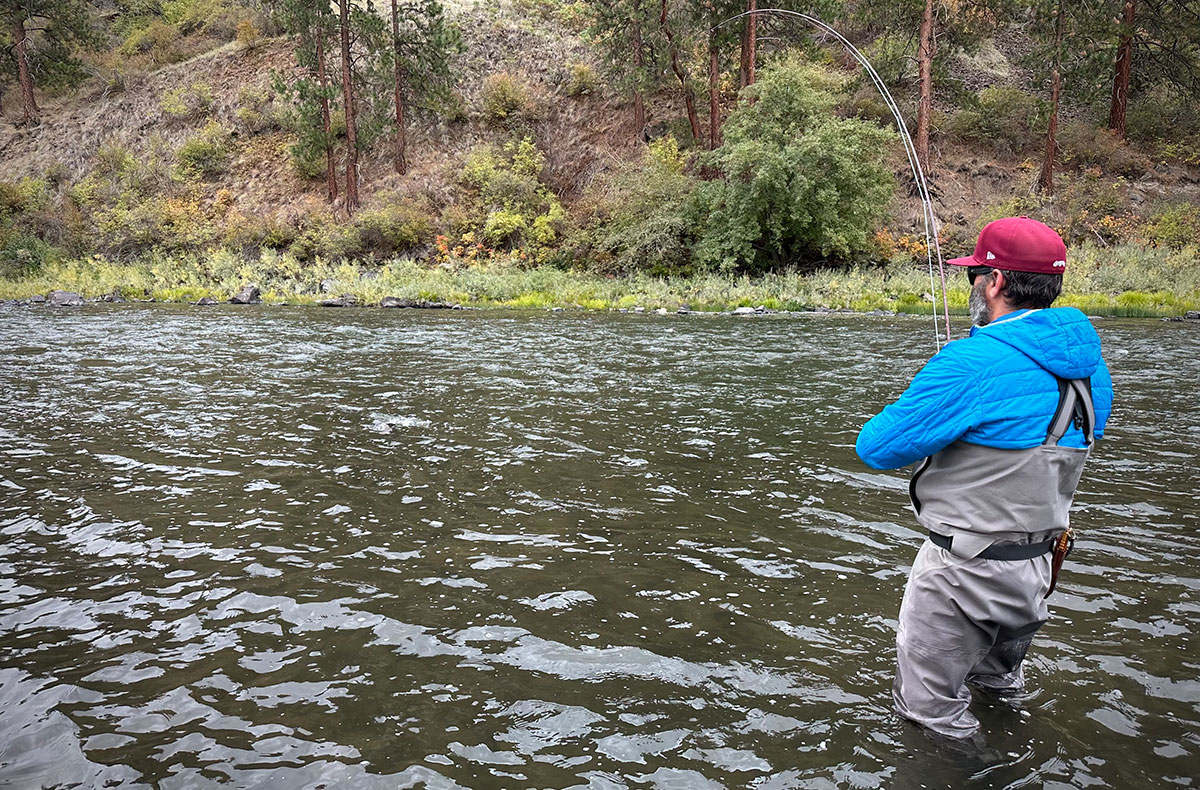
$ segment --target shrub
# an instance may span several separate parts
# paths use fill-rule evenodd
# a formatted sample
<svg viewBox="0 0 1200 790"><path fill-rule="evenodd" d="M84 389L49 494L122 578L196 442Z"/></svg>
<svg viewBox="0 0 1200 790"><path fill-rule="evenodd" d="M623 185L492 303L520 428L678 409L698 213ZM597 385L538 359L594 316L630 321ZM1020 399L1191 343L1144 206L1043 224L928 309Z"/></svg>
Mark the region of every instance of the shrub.
<svg viewBox="0 0 1200 790"><path fill-rule="evenodd" d="M482 104L485 118L493 122L502 122L521 115L529 107L529 96L527 87L505 71L485 77L482 92Z"/></svg>
<svg viewBox="0 0 1200 790"><path fill-rule="evenodd" d="M145 54L153 64L162 65L176 62L185 57L180 42L180 31L176 26L155 18L145 26L137 29L128 35L118 50L125 55Z"/></svg>
<svg viewBox="0 0 1200 790"><path fill-rule="evenodd" d="M428 244L433 241L434 229L432 221L424 209L412 203L400 202L360 213L355 220L361 249L379 258L387 258Z"/></svg>
<svg viewBox="0 0 1200 790"><path fill-rule="evenodd" d="M12 215L28 214L44 208L49 202L49 186L46 181L28 177L16 182L0 182L0 218Z"/></svg>
<svg viewBox="0 0 1200 790"><path fill-rule="evenodd" d="M227 168L231 154L228 130L216 121L210 121L201 132L183 142L176 153L180 176L185 178L208 177L222 172Z"/></svg>
<svg viewBox="0 0 1200 790"><path fill-rule="evenodd" d="M581 235L580 242L592 249L590 257L619 271L628 272L643 270L660 277L688 272L692 264L692 250L701 229L694 207L693 198L696 181L684 173L684 158L674 137L665 137L651 143L640 160L621 166L613 173L597 180L584 196L592 203L593 227Z"/></svg>
<svg viewBox="0 0 1200 790"><path fill-rule="evenodd" d="M570 75L566 87L567 95L575 97L590 95L596 91L597 81L592 69L588 64L576 63L569 66Z"/></svg>
<svg viewBox="0 0 1200 790"><path fill-rule="evenodd" d="M262 37L262 33L261 29L255 21L249 18L244 18L236 25L236 30L235 39L240 47L244 49L251 49L258 45Z"/></svg>
<svg viewBox="0 0 1200 790"><path fill-rule="evenodd" d="M981 91L968 107L952 116L947 123L947 132L960 139L986 145L1001 153L1020 153L1032 147L1041 139L1048 117L1048 106L1044 100L1011 86L992 86Z"/></svg>
<svg viewBox="0 0 1200 790"><path fill-rule="evenodd" d="M527 228L527 222L521 214L503 208L499 208L489 213L486 220L483 232L484 239L493 245L501 245L519 242L519 233Z"/></svg>
<svg viewBox="0 0 1200 790"><path fill-rule="evenodd" d="M1129 223L1117 221L1128 216L1130 206L1126 182L1122 178L1106 180L1098 169L1089 169L1069 181L1058 197L1059 203L1065 219L1065 228L1061 229L1067 241L1095 241L1098 237L1105 243L1120 241L1133 229Z"/></svg>
<svg viewBox="0 0 1200 790"><path fill-rule="evenodd" d="M1106 172L1121 176L1136 177L1145 173L1151 165L1144 155L1134 149L1107 129L1096 127L1087 123L1068 123L1061 129L1058 140L1063 152L1064 165L1075 169L1099 168Z"/></svg>
<svg viewBox="0 0 1200 790"><path fill-rule="evenodd" d="M33 235L0 229L0 279L17 279L33 275L48 262L61 257L61 251L45 241Z"/></svg>
<svg viewBox="0 0 1200 790"><path fill-rule="evenodd" d="M174 88L164 92L160 101L160 107L164 114L176 120L200 116L207 113L213 106L214 98L211 87L207 83L199 82L193 82L190 86Z"/></svg>
<svg viewBox="0 0 1200 790"><path fill-rule="evenodd" d="M1165 246L1178 251L1190 245L1200 248L1200 205L1188 203L1177 203L1158 207L1152 214L1145 227L1145 233L1149 242L1155 246Z"/></svg>
<svg viewBox="0 0 1200 790"><path fill-rule="evenodd" d="M845 260L871 249L874 228L892 197L893 181L882 160L890 134L875 124L832 117L830 112L836 100L831 87L838 79L821 68L793 59L764 69L760 80L742 93L753 101L740 104L726 121L723 145L704 159L706 164L722 173L723 179L702 183L699 196L708 215L698 250L699 260L727 271L757 271L789 265L821 263L831 258Z"/></svg>
<svg viewBox="0 0 1200 790"><path fill-rule="evenodd" d="M200 32L227 37L235 30L237 12L229 0L162 0L162 14L167 21L177 25L183 33L196 33Z"/></svg>
<svg viewBox="0 0 1200 790"><path fill-rule="evenodd" d="M303 179L314 180L324 177L327 173L327 157L324 151L311 146L295 143L288 146L289 161L293 171Z"/></svg>

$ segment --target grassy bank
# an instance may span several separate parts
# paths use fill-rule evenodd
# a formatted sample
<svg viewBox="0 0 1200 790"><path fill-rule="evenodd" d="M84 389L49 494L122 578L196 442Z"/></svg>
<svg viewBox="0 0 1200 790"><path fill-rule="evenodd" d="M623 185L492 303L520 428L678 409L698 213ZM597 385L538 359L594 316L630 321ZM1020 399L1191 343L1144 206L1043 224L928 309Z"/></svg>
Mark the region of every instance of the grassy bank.
<svg viewBox="0 0 1200 790"><path fill-rule="evenodd" d="M155 258L136 264L120 264L96 257L47 265L35 276L17 280L0 280L0 298L19 299L57 289L76 291L88 298L111 294L173 302L193 302L207 295L224 301L248 282L260 286L265 302L312 304L334 295L353 294L361 304L376 304L385 296L454 303L489 308L677 309L683 303L698 311L721 311L747 305L779 310L836 309L922 313L931 310L929 272L917 263L898 263L805 273L781 273L752 278L711 274L665 279L643 275L607 276L591 272L507 265L477 266L432 266L400 258L380 266L360 267L350 263L300 265L287 256L267 253L253 262L224 251L194 258ZM1200 308L1200 265L1195 248L1173 251L1145 247L1101 248L1083 246L1074 250L1059 305L1072 305L1096 315L1153 317L1177 315ZM961 270L947 271L951 311L965 314L968 290Z"/></svg>

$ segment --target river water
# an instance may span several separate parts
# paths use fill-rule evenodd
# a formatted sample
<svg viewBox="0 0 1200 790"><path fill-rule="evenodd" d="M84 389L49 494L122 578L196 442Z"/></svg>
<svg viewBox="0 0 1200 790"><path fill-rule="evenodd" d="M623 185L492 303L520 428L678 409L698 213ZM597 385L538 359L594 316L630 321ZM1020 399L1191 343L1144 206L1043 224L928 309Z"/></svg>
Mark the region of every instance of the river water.
<svg viewBox="0 0 1200 790"><path fill-rule="evenodd" d="M856 459L852 443L862 422L900 392L933 349L928 320L837 315L759 318L87 305L77 310L0 308L0 787L559 788L1183 787L1200 785L1200 655L1191 639L1200 623L1199 328L1193 324L1099 320L1119 395L1109 434L1091 460L1073 521L1081 535L1026 666L1031 693L1013 704L976 700L989 748L960 749L932 740L890 712L895 620L907 569L922 539L907 506L905 473L875 473Z"/></svg>

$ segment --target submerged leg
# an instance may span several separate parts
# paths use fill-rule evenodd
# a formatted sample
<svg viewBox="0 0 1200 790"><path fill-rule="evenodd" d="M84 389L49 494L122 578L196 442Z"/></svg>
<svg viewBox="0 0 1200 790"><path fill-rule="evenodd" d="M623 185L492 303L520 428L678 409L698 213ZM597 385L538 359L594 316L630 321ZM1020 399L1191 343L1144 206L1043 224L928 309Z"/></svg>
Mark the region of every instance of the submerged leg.
<svg viewBox="0 0 1200 790"><path fill-rule="evenodd" d="M992 647L994 636L974 621L960 605L957 598L961 590L961 580L956 578L958 569L953 562L947 562L944 551L927 542L919 552L912 569L901 606L897 636L897 672L893 690L894 704L899 714L940 734L954 738L967 738L979 731L979 722L968 708L972 696L964 683L967 676Z"/></svg>

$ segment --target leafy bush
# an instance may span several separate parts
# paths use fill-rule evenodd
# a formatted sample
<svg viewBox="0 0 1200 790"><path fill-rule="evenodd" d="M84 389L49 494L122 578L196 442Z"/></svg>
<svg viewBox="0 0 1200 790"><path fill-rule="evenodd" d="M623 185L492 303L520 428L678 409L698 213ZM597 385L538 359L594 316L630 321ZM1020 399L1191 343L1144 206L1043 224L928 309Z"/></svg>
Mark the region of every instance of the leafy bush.
<svg viewBox="0 0 1200 790"><path fill-rule="evenodd" d="M177 120L200 116L209 112L213 106L214 98L211 87L206 83L197 81L188 86L183 86L165 91L160 101L160 107L164 114Z"/></svg>
<svg viewBox="0 0 1200 790"><path fill-rule="evenodd" d="M180 43L180 32L178 27L158 19L153 19L145 26L137 29L130 33L120 47L120 52L125 55L134 55L143 54L149 57L151 62L158 65L173 63L183 59L184 53Z"/></svg>
<svg viewBox="0 0 1200 790"><path fill-rule="evenodd" d="M521 214L503 208L499 208L488 213L483 232L484 239L493 245L501 245L519 243L519 234L528 227L526 220Z"/></svg>
<svg viewBox="0 0 1200 790"><path fill-rule="evenodd" d="M1069 123L1064 125L1057 138L1063 151L1064 166L1078 169L1099 168L1106 172L1121 176L1136 177L1145 173L1151 166L1146 157L1105 128L1097 127L1087 123Z"/></svg>
<svg viewBox="0 0 1200 790"><path fill-rule="evenodd" d="M162 14L167 21L176 25L185 33L203 33L228 38L235 33L239 12L229 0L162 0Z"/></svg>
<svg viewBox="0 0 1200 790"><path fill-rule="evenodd" d="M1069 181L1058 197L1065 227L1059 228L1068 242L1101 240L1105 244L1124 240L1135 228L1128 220L1130 205L1125 179L1105 179L1098 169L1088 169Z"/></svg>
<svg viewBox="0 0 1200 790"><path fill-rule="evenodd" d="M565 89L568 96L576 97L590 95L597 90L597 80L593 70L588 64L576 63L569 66L570 75Z"/></svg>
<svg viewBox="0 0 1200 790"><path fill-rule="evenodd" d="M847 260L872 248L872 232L891 198L894 184L882 158L892 135L872 123L834 118L830 112L836 101L832 88L839 80L824 69L792 59L763 70L761 79L742 94L750 100L739 104L725 125L723 145L704 159L706 165L719 171L724 178L700 185L700 198L708 215L697 252L700 261L727 271L757 271L799 264L817 264L832 259Z"/></svg>
<svg viewBox="0 0 1200 790"><path fill-rule="evenodd" d="M432 221L424 209L413 203L401 202L362 212L354 219L359 239L359 245L363 251L372 254L377 258L388 258L429 244L433 241L434 229Z"/></svg>
<svg viewBox="0 0 1200 790"><path fill-rule="evenodd" d="M590 248L590 256L603 268L611 268L621 272L646 271L659 277L690 272L692 265L692 249L699 235L701 225L694 199L695 179L684 173L684 158L674 137L666 137L651 143L640 160L629 163L595 182L585 196L592 204L593 227L584 233L580 241Z"/></svg>
<svg viewBox="0 0 1200 790"><path fill-rule="evenodd" d="M239 46L244 49L251 49L257 46L261 39L262 35L262 31L258 24L253 20L249 18L244 18L237 23L236 29L235 38Z"/></svg>
<svg viewBox="0 0 1200 790"><path fill-rule="evenodd" d="M28 214L45 207L49 200L49 185L45 181L28 177L16 182L0 182L0 219L15 215Z"/></svg>
<svg viewBox="0 0 1200 790"><path fill-rule="evenodd" d="M481 231L486 241L513 249L529 243L537 254L556 239L567 217L558 201L541 180L541 174L545 166L545 156L531 139L527 137L518 142L510 142L501 147L476 149L468 157L461 174L462 182L472 190L474 209L481 218Z"/></svg>
<svg viewBox="0 0 1200 790"><path fill-rule="evenodd" d="M231 149L228 130L216 121L210 121L202 131L184 141L176 152L180 175L185 178L209 177L222 172L227 168L231 154Z"/></svg>
<svg viewBox="0 0 1200 790"><path fill-rule="evenodd" d="M501 72L485 78L482 91L482 107L486 119L493 122L502 122L521 115L530 105L528 88L508 73Z"/></svg>
<svg viewBox="0 0 1200 790"><path fill-rule="evenodd" d="M951 117L947 124L947 131L959 139L989 146L994 150L1004 153L1021 153L1036 145L1044 133L1048 117L1048 106L1045 101L1014 87L1006 86L992 86L981 91L968 106Z"/></svg>
<svg viewBox="0 0 1200 790"><path fill-rule="evenodd" d="M1182 202L1158 207L1152 214L1145 227L1145 233L1149 242L1155 246L1165 246L1178 251L1190 245L1200 249L1200 205Z"/></svg>

